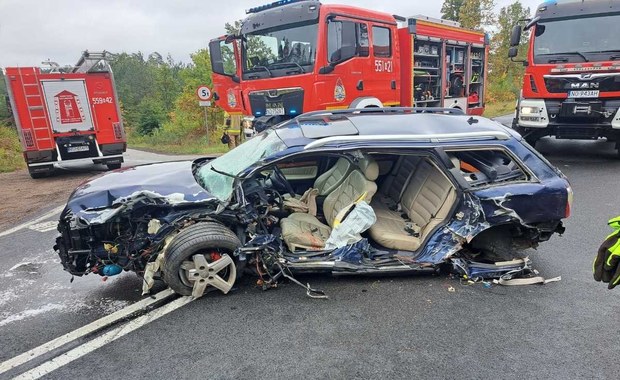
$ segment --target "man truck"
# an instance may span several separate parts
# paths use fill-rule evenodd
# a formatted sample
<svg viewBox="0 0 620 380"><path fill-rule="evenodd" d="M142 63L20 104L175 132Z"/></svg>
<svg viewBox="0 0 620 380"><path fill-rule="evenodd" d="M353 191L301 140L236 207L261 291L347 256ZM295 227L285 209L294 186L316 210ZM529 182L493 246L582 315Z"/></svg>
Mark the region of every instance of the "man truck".
<svg viewBox="0 0 620 380"><path fill-rule="evenodd" d="M309 111L331 109L399 106L408 107L448 107L457 108L468 114L479 115L483 113L487 72L488 38L484 33L462 28L456 22L420 16L405 18L373 10L344 5L324 4L314 0L283 0L249 9L238 33L211 40L209 47L212 62L215 102L230 114L243 114L254 117L256 127L273 124Z"/></svg>
<svg viewBox="0 0 620 380"><path fill-rule="evenodd" d="M513 60L517 56L522 30L529 31L530 36L526 58L522 63L526 66L521 95L518 101L513 126L532 146L543 136L554 136L559 139L591 139L606 138L620 149L620 38L620 1L613 0L548 1L538 6L534 17L523 27L518 25L513 29L509 54Z"/></svg>

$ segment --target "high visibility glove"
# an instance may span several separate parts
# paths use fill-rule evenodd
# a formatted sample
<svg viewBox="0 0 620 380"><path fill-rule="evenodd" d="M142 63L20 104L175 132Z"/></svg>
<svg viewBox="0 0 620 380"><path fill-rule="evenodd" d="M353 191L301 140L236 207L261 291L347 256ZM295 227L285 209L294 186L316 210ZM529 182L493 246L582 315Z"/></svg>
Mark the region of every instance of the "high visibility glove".
<svg viewBox="0 0 620 380"><path fill-rule="evenodd" d="M608 236L599 249L593 265L594 277L595 281L601 281L609 284L607 288L611 289L620 284L620 217L616 217L608 222L609 225L617 231Z"/></svg>

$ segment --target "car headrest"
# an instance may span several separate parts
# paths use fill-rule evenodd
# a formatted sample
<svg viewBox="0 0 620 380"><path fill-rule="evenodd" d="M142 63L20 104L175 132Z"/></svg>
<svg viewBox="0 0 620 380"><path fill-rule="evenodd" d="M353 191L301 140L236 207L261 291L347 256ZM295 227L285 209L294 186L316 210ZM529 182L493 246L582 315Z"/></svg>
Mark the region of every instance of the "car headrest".
<svg viewBox="0 0 620 380"><path fill-rule="evenodd" d="M369 157L365 157L359 161L358 165L360 169L366 178L371 181L375 181L379 175L379 166L375 160Z"/></svg>

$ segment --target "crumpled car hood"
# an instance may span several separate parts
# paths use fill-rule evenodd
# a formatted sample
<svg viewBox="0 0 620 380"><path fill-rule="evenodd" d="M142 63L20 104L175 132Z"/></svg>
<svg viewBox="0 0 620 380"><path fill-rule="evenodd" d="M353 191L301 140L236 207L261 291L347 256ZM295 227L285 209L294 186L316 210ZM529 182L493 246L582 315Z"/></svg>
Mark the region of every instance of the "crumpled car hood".
<svg viewBox="0 0 620 380"><path fill-rule="evenodd" d="M192 161L179 161L136 166L110 172L87 181L77 187L68 200L67 206L76 217L89 224L96 224L104 222L128 207L141 201L145 203L179 205L190 203L198 203L216 199L197 183L192 173Z"/></svg>

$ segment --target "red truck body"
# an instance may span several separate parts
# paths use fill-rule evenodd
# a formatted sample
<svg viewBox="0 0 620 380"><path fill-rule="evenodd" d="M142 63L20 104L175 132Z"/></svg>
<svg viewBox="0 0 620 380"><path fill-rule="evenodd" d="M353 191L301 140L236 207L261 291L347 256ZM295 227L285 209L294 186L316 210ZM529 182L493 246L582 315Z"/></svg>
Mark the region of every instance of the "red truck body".
<svg viewBox="0 0 620 380"><path fill-rule="evenodd" d="M620 137L620 43L614 30L620 32L620 1L592 0L588 1L548 1L538 7L535 16L527 26L530 33L522 91L513 125L533 146L539 138L547 135L562 139L596 139L603 137L619 146ZM517 27L513 42L513 58L517 53L516 48L521 27Z"/></svg>
<svg viewBox="0 0 620 380"><path fill-rule="evenodd" d="M394 106L412 107L457 107L470 114L483 114L488 40L485 34L461 28L454 22L418 16L407 19L368 9L342 5L322 4L317 1L282 0L262 7L251 9L237 36L223 36L210 42L215 98L216 103L229 113L250 115L271 124L313 110ZM407 23L399 28L398 22Z"/></svg>
<svg viewBox="0 0 620 380"><path fill-rule="evenodd" d="M10 102L23 150L23 154L32 177L39 177L51 171L55 163L80 160L104 164L111 168L119 168L124 159L122 155L126 150L126 140L112 74L108 64L92 64L94 54L90 54L71 72L62 72L51 68L49 73L37 67L6 67L5 74Z"/></svg>

